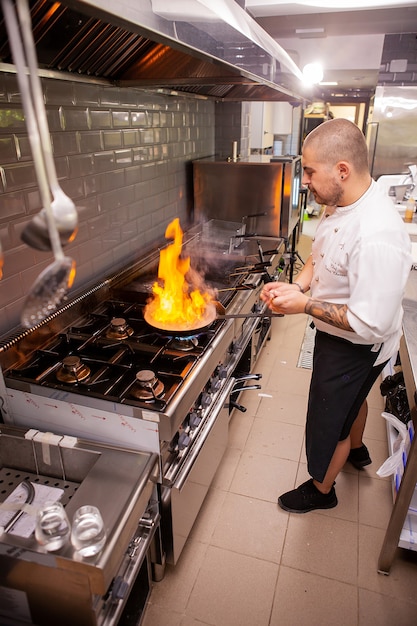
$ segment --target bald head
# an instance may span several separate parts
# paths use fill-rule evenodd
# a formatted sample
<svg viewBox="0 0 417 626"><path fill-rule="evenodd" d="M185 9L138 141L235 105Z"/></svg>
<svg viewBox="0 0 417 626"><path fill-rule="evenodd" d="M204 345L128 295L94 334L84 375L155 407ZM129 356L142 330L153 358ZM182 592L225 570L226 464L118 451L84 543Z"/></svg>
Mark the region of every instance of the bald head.
<svg viewBox="0 0 417 626"><path fill-rule="evenodd" d="M347 161L356 172L361 175L369 172L368 153L366 142L363 134L355 124L346 119L341 118L337 118L324 122L308 134L304 141L303 148L313 151L317 160L332 166L341 161Z"/></svg>

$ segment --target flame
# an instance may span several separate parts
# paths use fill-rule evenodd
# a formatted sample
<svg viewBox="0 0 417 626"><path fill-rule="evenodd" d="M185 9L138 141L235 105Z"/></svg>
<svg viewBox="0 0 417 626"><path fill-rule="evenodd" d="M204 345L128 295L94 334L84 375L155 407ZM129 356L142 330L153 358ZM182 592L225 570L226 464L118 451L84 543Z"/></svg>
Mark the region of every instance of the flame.
<svg viewBox="0 0 417 626"><path fill-rule="evenodd" d="M76 273L76 265L75 261L71 259L71 268L68 276L67 283L67 288L70 289L73 285L75 279Z"/></svg>
<svg viewBox="0 0 417 626"><path fill-rule="evenodd" d="M194 324L203 319L208 305L214 299L206 289L201 292L200 288L204 288L204 283L202 277L192 269L190 257L181 258L181 254L183 238L183 232L180 226L179 219L175 218L166 228L165 237L174 241L161 251L158 272L158 282L155 282L152 289L154 297L147 305L146 309L154 321L166 325L175 326L179 329L188 327L192 328Z"/></svg>

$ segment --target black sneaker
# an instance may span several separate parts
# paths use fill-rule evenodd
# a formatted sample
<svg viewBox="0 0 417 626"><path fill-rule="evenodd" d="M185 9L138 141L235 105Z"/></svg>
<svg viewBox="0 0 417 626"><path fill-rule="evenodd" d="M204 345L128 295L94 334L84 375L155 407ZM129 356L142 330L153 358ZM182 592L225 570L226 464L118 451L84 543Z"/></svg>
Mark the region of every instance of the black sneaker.
<svg viewBox="0 0 417 626"><path fill-rule="evenodd" d="M305 513L317 509L329 509L335 507L338 503L334 487L333 485L328 495L321 493L315 486L312 478L297 488L282 495L278 499L278 503L281 508L287 511L295 513Z"/></svg>
<svg viewBox="0 0 417 626"><path fill-rule="evenodd" d="M367 447L363 443L362 446L358 448L351 449L347 460L357 469L360 470L366 466L372 463Z"/></svg>

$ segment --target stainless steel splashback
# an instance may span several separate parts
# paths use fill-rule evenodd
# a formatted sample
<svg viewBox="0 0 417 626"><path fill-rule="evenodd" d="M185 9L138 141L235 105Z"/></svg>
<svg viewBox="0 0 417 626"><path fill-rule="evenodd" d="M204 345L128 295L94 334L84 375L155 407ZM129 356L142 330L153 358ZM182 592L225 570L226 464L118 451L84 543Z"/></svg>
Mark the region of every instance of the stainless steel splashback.
<svg viewBox="0 0 417 626"><path fill-rule="evenodd" d="M194 162L194 204L195 220L200 221L207 219L224 219L245 225L245 235L289 238L300 217L299 194L301 179L301 164L300 157L283 157L274 161L265 156L254 156L244 160L226 161L207 159Z"/></svg>

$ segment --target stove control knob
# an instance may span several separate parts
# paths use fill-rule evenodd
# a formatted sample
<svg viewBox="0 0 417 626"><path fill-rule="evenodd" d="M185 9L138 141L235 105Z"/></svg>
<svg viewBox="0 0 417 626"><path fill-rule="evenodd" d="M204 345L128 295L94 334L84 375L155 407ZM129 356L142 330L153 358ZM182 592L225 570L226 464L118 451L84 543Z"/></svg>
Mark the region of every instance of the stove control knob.
<svg viewBox="0 0 417 626"><path fill-rule="evenodd" d="M126 597L129 587L128 583L121 576L117 576L114 581L112 586L111 595L114 600L120 600Z"/></svg>
<svg viewBox="0 0 417 626"><path fill-rule="evenodd" d="M241 350L241 344L239 341L235 341L233 344L232 349L232 354L239 354Z"/></svg>
<svg viewBox="0 0 417 626"><path fill-rule="evenodd" d="M200 416L197 412L194 411L190 413L189 419L189 423L191 428L195 428L199 425L201 421L201 417Z"/></svg>
<svg viewBox="0 0 417 626"><path fill-rule="evenodd" d="M219 376L214 376L210 381L210 389L209 389L212 393L218 390L221 386L221 382L218 377Z"/></svg>
<svg viewBox="0 0 417 626"><path fill-rule="evenodd" d="M208 407L211 404L212 400L211 396L208 393L204 392L203 392L201 396L201 406L204 408Z"/></svg>
<svg viewBox="0 0 417 626"><path fill-rule="evenodd" d="M190 443L191 439L187 433L183 432L179 435L178 442L178 450L184 450Z"/></svg>
<svg viewBox="0 0 417 626"><path fill-rule="evenodd" d="M218 378L221 379L225 379L227 376L227 370L226 366L222 365L221 364L218 368L217 373Z"/></svg>

